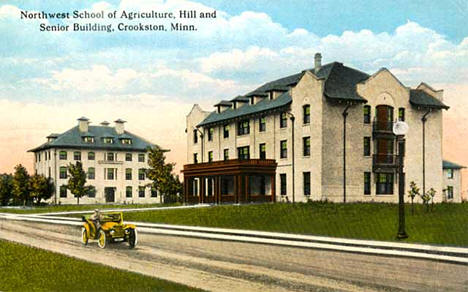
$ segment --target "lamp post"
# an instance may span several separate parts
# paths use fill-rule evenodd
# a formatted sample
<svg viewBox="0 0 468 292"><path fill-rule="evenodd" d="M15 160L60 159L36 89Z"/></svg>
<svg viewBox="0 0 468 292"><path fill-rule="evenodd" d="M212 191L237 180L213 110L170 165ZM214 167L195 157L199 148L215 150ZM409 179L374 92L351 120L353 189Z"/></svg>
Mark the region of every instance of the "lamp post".
<svg viewBox="0 0 468 292"><path fill-rule="evenodd" d="M408 131L408 126L404 121L399 121L393 124L393 133L396 135L398 144L398 174L399 188L398 186L399 192L399 221L398 228L397 239L402 239L409 238L405 230L405 208L404 203L405 181L405 175L403 171L403 158L404 152L403 154L404 144L404 136Z"/></svg>

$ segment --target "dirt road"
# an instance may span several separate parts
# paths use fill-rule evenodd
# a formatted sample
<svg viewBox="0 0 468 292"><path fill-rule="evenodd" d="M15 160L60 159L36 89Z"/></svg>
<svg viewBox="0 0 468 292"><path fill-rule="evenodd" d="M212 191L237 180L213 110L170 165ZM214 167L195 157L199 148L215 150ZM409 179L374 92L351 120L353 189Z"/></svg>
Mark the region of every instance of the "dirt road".
<svg viewBox="0 0 468 292"><path fill-rule="evenodd" d="M468 291L468 266L413 259L385 257L255 244L156 235L140 234L138 247L134 250L129 250L126 244L115 244L102 251L94 241L87 246L82 246L80 242L80 230L74 227L0 220L0 238L7 239L82 259L123 269L212 291L344 291L405 290L428 291Z"/></svg>

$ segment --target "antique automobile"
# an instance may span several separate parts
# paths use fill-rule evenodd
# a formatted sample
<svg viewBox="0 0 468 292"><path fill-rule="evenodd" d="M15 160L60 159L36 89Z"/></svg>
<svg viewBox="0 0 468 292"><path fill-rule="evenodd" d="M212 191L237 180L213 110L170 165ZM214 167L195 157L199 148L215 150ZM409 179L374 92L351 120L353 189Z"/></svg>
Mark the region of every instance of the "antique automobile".
<svg viewBox="0 0 468 292"><path fill-rule="evenodd" d="M108 243L127 242L130 248L134 248L137 243L137 235L136 226L132 224L123 224L123 212L105 212L101 214L100 227L97 229L94 221L92 220L90 215L86 215L82 217L83 224L82 231L82 244L87 245L90 239L97 240L99 248L105 248Z"/></svg>

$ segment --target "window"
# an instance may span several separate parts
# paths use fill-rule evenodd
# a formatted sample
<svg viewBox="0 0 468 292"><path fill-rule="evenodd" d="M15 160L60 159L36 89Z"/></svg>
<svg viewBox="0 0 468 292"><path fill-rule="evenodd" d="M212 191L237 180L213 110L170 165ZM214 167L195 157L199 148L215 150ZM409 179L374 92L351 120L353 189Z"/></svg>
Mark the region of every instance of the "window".
<svg viewBox="0 0 468 292"><path fill-rule="evenodd" d="M364 172L364 194L366 195L370 195L371 193L371 173L369 172Z"/></svg>
<svg viewBox="0 0 468 292"><path fill-rule="evenodd" d="M138 162L145 162L145 154L141 154L143 153L139 154L138 155Z"/></svg>
<svg viewBox="0 0 468 292"><path fill-rule="evenodd" d="M376 176L376 193L377 195L382 194L393 194L393 174L389 173L377 173Z"/></svg>
<svg viewBox="0 0 468 292"><path fill-rule="evenodd" d="M229 125L224 125L223 128L223 137L225 138L229 138L229 129L230 129Z"/></svg>
<svg viewBox="0 0 468 292"><path fill-rule="evenodd" d="M132 190L132 186L127 186L126 189L126 197L128 198L132 198L132 192L133 192Z"/></svg>
<svg viewBox="0 0 468 292"><path fill-rule="evenodd" d="M89 167L88 170L88 179L92 180L95 179L95 168L93 167Z"/></svg>
<svg viewBox="0 0 468 292"><path fill-rule="evenodd" d="M453 179L454 176L453 169L447 169L447 178L449 179Z"/></svg>
<svg viewBox="0 0 468 292"><path fill-rule="evenodd" d="M88 152L88 160L95 160L95 152Z"/></svg>
<svg viewBox="0 0 468 292"><path fill-rule="evenodd" d="M109 161L114 161L114 153L110 152L109 151L106 155L106 160Z"/></svg>
<svg viewBox="0 0 468 292"><path fill-rule="evenodd" d="M280 128L284 128L287 127L287 114L285 113L281 113L280 118Z"/></svg>
<svg viewBox="0 0 468 292"><path fill-rule="evenodd" d="M212 162L213 160L213 151L209 151L208 154L208 162Z"/></svg>
<svg viewBox="0 0 468 292"><path fill-rule="evenodd" d="M122 139L121 138L121 143L127 145L131 145L132 143L132 139L126 138Z"/></svg>
<svg viewBox="0 0 468 292"><path fill-rule="evenodd" d="M81 159L81 152L77 151L75 151L73 155L74 156L74 160L76 161L80 161Z"/></svg>
<svg viewBox="0 0 468 292"><path fill-rule="evenodd" d="M118 169L110 168L106 168L105 171L105 176L107 180L112 180L117 179L116 174L116 170Z"/></svg>
<svg viewBox="0 0 468 292"><path fill-rule="evenodd" d="M261 117L259 120L259 132L263 132L266 131L266 117Z"/></svg>
<svg viewBox="0 0 468 292"><path fill-rule="evenodd" d="M453 186L447 186L447 199L453 199Z"/></svg>
<svg viewBox="0 0 468 292"><path fill-rule="evenodd" d="M103 143L106 144L112 144L114 143L114 139L111 137L104 137L103 139Z"/></svg>
<svg viewBox="0 0 468 292"><path fill-rule="evenodd" d="M67 152L65 151L60 151L59 154L59 159L62 160L67 160Z"/></svg>
<svg viewBox="0 0 468 292"><path fill-rule="evenodd" d="M132 180L132 169L130 168L126 168L125 172L125 176L126 180Z"/></svg>
<svg viewBox="0 0 468 292"><path fill-rule="evenodd" d="M89 186L88 193L88 197L93 198L97 197L96 196L96 188L93 186Z"/></svg>
<svg viewBox="0 0 468 292"><path fill-rule="evenodd" d="M286 194L287 185L286 178L286 174L280 174L280 194L283 196L287 195Z"/></svg>
<svg viewBox="0 0 468 292"><path fill-rule="evenodd" d="M310 178L310 172L303 172L303 186L304 196L310 196L311 187Z"/></svg>
<svg viewBox="0 0 468 292"><path fill-rule="evenodd" d="M398 113L398 120L401 121L405 121L405 108L399 108Z"/></svg>
<svg viewBox="0 0 468 292"><path fill-rule="evenodd" d="M306 156L310 156L310 137L303 137L303 155Z"/></svg>
<svg viewBox="0 0 468 292"><path fill-rule="evenodd" d="M259 158L262 159L266 159L266 144L264 143L260 144L259 145Z"/></svg>
<svg viewBox="0 0 468 292"><path fill-rule="evenodd" d="M125 160L128 161L132 161L132 153L126 153L125 156Z"/></svg>
<svg viewBox="0 0 468 292"><path fill-rule="evenodd" d="M244 146L246 147L238 147L238 159L243 160L250 159L249 148L249 146Z"/></svg>
<svg viewBox="0 0 468 292"><path fill-rule="evenodd" d="M139 186L139 190L138 193L139 191L139 196L140 198L144 198L145 196L145 187L143 186Z"/></svg>
<svg viewBox="0 0 468 292"><path fill-rule="evenodd" d="M60 186L60 197L62 198L66 198L67 196L67 187L65 185L61 185L63 186Z"/></svg>
<svg viewBox="0 0 468 292"><path fill-rule="evenodd" d="M310 122L310 105L304 105L303 108L303 124L309 124Z"/></svg>
<svg viewBox="0 0 468 292"><path fill-rule="evenodd" d="M196 144L198 143L198 134L196 129L194 129L193 132L193 143Z"/></svg>
<svg viewBox="0 0 468 292"><path fill-rule="evenodd" d="M139 180L144 180L145 178L145 169L139 169L138 174Z"/></svg>
<svg viewBox="0 0 468 292"><path fill-rule="evenodd" d="M244 135L249 134L250 130L249 124L249 120L246 120L238 122L238 135Z"/></svg>
<svg viewBox="0 0 468 292"><path fill-rule="evenodd" d="M155 198L156 196L157 198L157 190L153 188L151 188L151 197Z"/></svg>
<svg viewBox="0 0 468 292"><path fill-rule="evenodd" d="M213 140L214 128L212 128L212 127L208 129L208 141L212 141Z"/></svg>
<svg viewBox="0 0 468 292"><path fill-rule="evenodd" d="M371 154L371 145L370 147L371 142L370 137L364 137L363 144L364 149L363 154L365 156L370 156Z"/></svg>
<svg viewBox="0 0 468 292"><path fill-rule="evenodd" d="M363 108L363 112L364 122L365 124L369 124L371 119L371 107L367 105L366 104Z"/></svg>
<svg viewBox="0 0 468 292"><path fill-rule="evenodd" d="M199 154L195 153L193 155L193 163L196 164L198 163L198 155Z"/></svg>
<svg viewBox="0 0 468 292"><path fill-rule="evenodd" d="M94 137L85 136L84 138L83 136L83 141L86 143L94 143Z"/></svg>
<svg viewBox="0 0 468 292"><path fill-rule="evenodd" d="M62 179L66 179L67 177L67 167L60 167L59 174L59 178Z"/></svg>
<svg viewBox="0 0 468 292"><path fill-rule="evenodd" d="M283 140L281 141L280 142L280 158L287 158L287 140Z"/></svg>

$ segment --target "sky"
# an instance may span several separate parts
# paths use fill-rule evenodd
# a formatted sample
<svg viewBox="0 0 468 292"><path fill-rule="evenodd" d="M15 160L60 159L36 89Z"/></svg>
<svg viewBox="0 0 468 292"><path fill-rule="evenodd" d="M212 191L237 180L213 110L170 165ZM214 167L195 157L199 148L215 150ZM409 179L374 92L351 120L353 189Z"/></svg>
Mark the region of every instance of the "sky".
<svg viewBox="0 0 468 292"><path fill-rule="evenodd" d="M196 102L209 111L219 99L229 99L252 90L265 82L313 67L313 57L316 52L322 52L323 63L338 61L371 74L383 67L387 68L407 86L415 86L423 81L438 89L445 89L444 102L452 108L444 114L444 158L468 166L468 157L465 153L468 134L468 104L465 100L468 89L468 28L465 21L468 17L468 2L459 0L437 1L323 1L308 0L286 1L279 0L233 1L207 0L194 1L176 0L157 0L59 1L29 0L25 1L0 1L0 172L12 172L15 165L21 162L32 171L33 155L26 151L44 142L47 135L53 132L63 132L76 125L76 119L85 115L95 124L120 118L126 120L128 130L171 150L167 159L177 163L178 170L186 161L185 117ZM193 10L208 12L216 11L216 19L176 20L185 23L190 22L197 26L197 32L39 32L39 25L71 25L75 22L84 25L93 22L116 25L120 23L167 24L172 20L75 20L20 19L22 9L30 12L115 11L174 11Z"/></svg>

